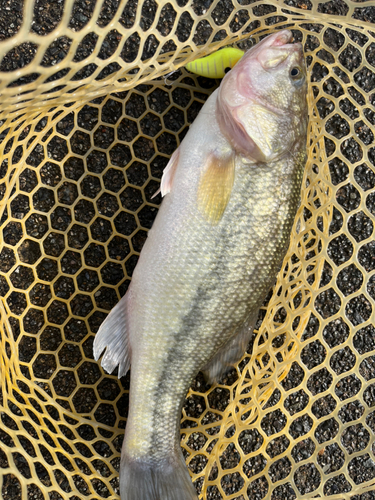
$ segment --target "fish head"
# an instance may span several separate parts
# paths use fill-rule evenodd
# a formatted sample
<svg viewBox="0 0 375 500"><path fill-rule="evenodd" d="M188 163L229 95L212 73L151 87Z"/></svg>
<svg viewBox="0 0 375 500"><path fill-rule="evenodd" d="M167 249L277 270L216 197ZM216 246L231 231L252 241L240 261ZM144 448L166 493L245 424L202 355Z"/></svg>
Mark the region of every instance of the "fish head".
<svg viewBox="0 0 375 500"><path fill-rule="evenodd" d="M217 103L217 118L222 132L236 150L253 161L271 161L281 156L297 142L306 137L308 115L307 108L307 94L306 71L301 43L291 43L292 33L288 30L282 30L267 37L248 51L239 62L224 78L219 91Z"/></svg>

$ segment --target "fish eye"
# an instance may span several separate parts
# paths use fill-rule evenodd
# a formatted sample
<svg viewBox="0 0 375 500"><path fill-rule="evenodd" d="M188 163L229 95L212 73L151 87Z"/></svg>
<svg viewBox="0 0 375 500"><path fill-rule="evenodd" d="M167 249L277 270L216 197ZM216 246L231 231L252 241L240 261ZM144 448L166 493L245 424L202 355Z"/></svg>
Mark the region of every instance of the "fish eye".
<svg viewBox="0 0 375 500"><path fill-rule="evenodd" d="M299 68L297 67L293 67L290 72L290 76L294 79L299 77L301 74L301 72Z"/></svg>
<svg viewBox="0 0 375 500"><path fill-rule="evenodd" d="M290 77L292 81L291 84L298 88L302 86L305 80L305 76L304 73L300 67L296 66L297 67L293 67L290 71Z"/></svg>

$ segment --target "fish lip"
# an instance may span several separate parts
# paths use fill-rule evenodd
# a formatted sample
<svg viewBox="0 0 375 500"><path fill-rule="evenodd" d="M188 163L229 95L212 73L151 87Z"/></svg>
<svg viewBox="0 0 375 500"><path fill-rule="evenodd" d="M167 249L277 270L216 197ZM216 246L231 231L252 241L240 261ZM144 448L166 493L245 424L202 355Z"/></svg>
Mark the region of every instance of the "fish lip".
<svg viewBox="0 0 375 500"><path fill-rule="evenodd" d="M259 63L263 65L261 61L262 59L262 54L269 49L274 49L281 52L284 50L290 54L294 53L298 53L298 63L303 66L303 48L301 42L292 43L293 33L289 30L285 29L269 35L262 40L247 51L242 59L238 64L238 68L242 67L246 67L249 56L251 53L251 57L257 59ZM229 75L226 75L223 80L224 82Z"/></svg>
<svg viewBox="0 0 375 500"><path fill-rule="evenodd" d="M293 37L292 31L288 30L282 30L280 31L275 33L269 36L270 40L270 46L282 46L289 43Z"/></svg>
<svg viewBox="0 0 375 500"><path fill-rule="evenodd" d="M252 48L250 49L253 53L271 47L281 47L285 45L293 45L289 42L291 42L293 35L291 31L286 29L271 34L266 37L257 44Z"/></svg>
<svg viewBox="0 0 375 500"><path fill-rule="evenodd" d="M270 52L275 55L280 53L280 63L292 56L297 64L304 68L304 63L303 48L301 43L297 42L298 43L278 43L268 46L266 46L257 53L256 58L262 66L265 71L267 71L267 68L265 64L268 60L268 55ZM284 58L281 57L284 53Z"/></svg>

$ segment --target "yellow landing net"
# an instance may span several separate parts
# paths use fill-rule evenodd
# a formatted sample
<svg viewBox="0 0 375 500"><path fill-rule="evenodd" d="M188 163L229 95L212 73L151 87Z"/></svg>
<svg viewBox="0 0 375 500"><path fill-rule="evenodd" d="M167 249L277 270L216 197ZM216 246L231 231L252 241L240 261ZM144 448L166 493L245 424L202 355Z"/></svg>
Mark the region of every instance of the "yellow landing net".
<svg viewBox="0 0 375 500"><path fill-rule="evenodd" d="M252 344L238 367L219 386L207 387L199 375L190 391L182 414L182 447L194 482L203 499L284 500L316 498L374 500L375 485L374 433L375 429L375 251L373 219L375 212L375 148L373 131L375 119L375 2L290 0L265 2L246 0L124 0L3 1L0 8L0 160L1 232L0 262L1 328L0 496L6 500L69 500L118 498L119 455L127 414L129 375L120 380L103 372L92 356L92 340L103 318L125 292L147 232L157 212L160 197L151 199L159 184L162 171L215 84L180 70L186 63L231 43L244 49L275 29L289 27L304 46L309 74L309 157L302 189L302 203L295 222L289 249L272 294L262 312ZM164 81L163 75L179 70Z"/></svg>

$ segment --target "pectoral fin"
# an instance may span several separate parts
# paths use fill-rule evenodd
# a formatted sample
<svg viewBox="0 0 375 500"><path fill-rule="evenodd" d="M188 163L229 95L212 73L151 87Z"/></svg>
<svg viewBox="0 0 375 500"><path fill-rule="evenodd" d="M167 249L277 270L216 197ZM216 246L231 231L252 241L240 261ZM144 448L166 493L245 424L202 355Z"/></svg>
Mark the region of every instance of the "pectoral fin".
<svg viewBox="0 0 375 500"><path fill-rule="evenodd" d="M213 152L207 159L206 167L203 172L199 183L197 200L199 209L206 219L213 224L217 224L221 219L230 198L234 182L235 168L235 154L230 154L224 157L217 157Z"/></svg>

